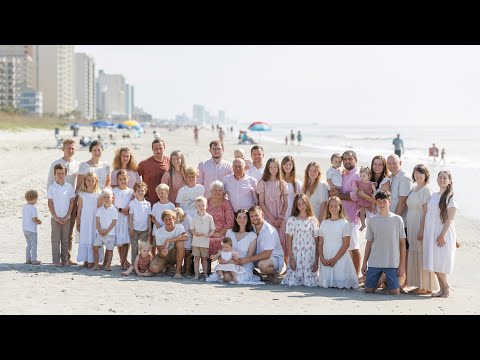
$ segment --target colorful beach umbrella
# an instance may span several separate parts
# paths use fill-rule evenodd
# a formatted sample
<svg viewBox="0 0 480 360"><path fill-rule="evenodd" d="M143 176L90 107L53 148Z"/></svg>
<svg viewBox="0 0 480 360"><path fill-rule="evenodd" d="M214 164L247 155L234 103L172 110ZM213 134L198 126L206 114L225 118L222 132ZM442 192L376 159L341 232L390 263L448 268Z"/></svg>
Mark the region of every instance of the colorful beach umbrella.
<svg viewBox="0 0 480 360"><path fill-rule="evenodd" d="M131 127L136 126L140 126L138 122L135 120L127 120L122 123L124 124Z"/></svg>
<svg viewBox="0 0 480 360"><path fill-rule="evenodd" d="M253 122L248 128L248 130L253 131L272 131L272 128L270 124L266 122L261 122Z"/></svg>

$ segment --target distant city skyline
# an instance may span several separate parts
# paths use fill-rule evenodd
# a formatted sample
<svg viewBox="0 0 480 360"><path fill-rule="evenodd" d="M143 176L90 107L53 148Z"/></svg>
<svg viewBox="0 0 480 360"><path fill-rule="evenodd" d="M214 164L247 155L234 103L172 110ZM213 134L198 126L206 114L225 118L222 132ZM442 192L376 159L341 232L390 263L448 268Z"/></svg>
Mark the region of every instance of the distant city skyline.
<svg viewBox="0 0 480 360"><path fill-rule="evenodd" d="M200 104L213 111L224 110L229 118L242 122L267 121L273 123L296 123L388 125L430 125L441 124L475 125L480 117L480 46L233 46L97 45L75 45L75 52L85 52L95 57L96 67L110 74L123 74L135 88L135 103L156 118L172 118L185 112L190 117L193 104Z"/></svg>

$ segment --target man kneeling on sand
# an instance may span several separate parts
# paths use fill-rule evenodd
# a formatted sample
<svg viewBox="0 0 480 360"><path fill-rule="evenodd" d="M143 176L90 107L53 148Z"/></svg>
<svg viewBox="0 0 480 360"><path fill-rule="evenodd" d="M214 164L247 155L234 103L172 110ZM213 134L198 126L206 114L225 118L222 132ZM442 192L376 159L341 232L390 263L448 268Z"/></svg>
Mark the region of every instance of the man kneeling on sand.
<svg viewBox="0 0 480 360"><path fill-rule="evenodd" d="M156 233L155 234L157 249L157 255L152 260L150 264L150 272L154 274L160 273L166 269L167 265L176 265L175 274L174 278L178 279L182 277L181 272L182 262L184 255L184 241L187 240L187 234L182 224L175 224L176 214L173 210L165 210L160 217L166 226L155 229Z"/></svg>
<svg viewBox="0 0 480 360"><path fill-rule="evenodd" d="M262 209L258 206L254 206L249 209L250 218L257 236L257 242L256 253L254 256L242 258L238 260L237 264L242 265L249 262L254 262L255 266L263 273L267 274L267 280L271 280L273 284L278 282L278 277L284 265L284 256L283 249L281 248L279 236L277 230L270 224L264 220Z"/></svg>

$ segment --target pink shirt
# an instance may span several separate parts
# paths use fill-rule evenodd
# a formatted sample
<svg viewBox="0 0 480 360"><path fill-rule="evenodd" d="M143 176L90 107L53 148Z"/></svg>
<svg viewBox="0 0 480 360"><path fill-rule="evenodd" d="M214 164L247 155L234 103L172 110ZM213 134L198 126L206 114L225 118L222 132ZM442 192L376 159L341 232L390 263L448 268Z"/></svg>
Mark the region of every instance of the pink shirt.
<svg viewBox="0 0 480 360"><path fill-rule="evenodd" d="M199 163L198 167L199 171L199 176L197 180L197 184L202 184L205 188L205 196L207 199L211 196L210 185L213 181L218 180L222 181L223 178L228 175L233 174L232 164L227 161L222 159L218 164L211 158L210 159Z"/></svg>
<svg viewBox="0 0 480 360"><path fill-rule="evenodd" d="M223 181L225 190L228 194L228 197L232 205L234 212L235 212L242 208L247 210L251 207L258 204L258 201L256 193L257 185L257 181L255 178L245 175L238 180L235 178L234 174L224 176Z"/></svg>
<svg viewBox="0 0 480 360"><path fill-rule="evenodd" d="M341 190L342 194L350 194L350 196L353 201L342 200L342 204L344 208L350 223L354 222L356 223L360 223L360 219L358 215L358 210L359 210L357 205L358 197L356 193L356 185L355 181L360 179L359 172L359 168L355 166L352 170L343 172L342 176L343 180Z"/></svg>
<svg viewBox="0 0 480 360"><path fill-rule="evenodd" d="M175 203L179 189L186 185L184 178L181 173L174 170L173 173L173 181L171 181L170 175L170 171L166 171L163 175L161 181L162 184L166 184L169 186L169 190L168 199L170 202Z"/></svg>

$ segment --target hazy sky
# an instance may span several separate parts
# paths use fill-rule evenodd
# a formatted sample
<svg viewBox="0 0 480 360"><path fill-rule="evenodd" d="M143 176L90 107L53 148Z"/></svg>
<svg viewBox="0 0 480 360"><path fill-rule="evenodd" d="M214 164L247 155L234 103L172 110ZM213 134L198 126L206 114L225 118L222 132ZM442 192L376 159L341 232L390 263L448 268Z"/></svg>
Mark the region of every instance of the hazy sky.
<svg viewBox="0 0 480 360"><path fill-rule="evenodd" d="M185 112L191 117L193 104L203 104L210 113L217 114L219 109L224 109L229 117L242 122L259 121L278 122L325 122L353 124L411 125L420 124L450 124L475 125L480 117L480 46L224 46L102 45L76 45L75 52L87 52L95 57L97 68L111 74L120 73L135 87L135 104L158 118L173 118L176 114Z"/></svg>

